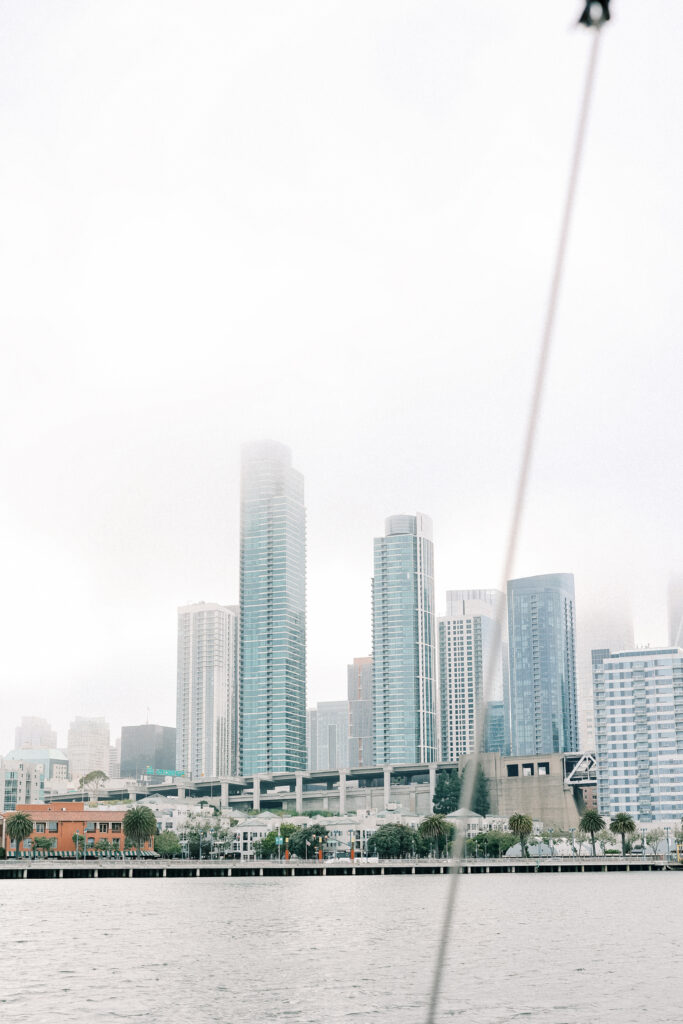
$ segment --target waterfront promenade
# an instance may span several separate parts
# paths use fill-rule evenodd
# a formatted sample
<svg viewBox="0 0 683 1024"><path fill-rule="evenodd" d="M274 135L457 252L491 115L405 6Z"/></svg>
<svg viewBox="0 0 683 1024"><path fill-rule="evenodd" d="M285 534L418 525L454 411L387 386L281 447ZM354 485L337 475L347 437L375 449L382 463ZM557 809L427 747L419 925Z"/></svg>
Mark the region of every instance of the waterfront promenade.
<svg viewBox="0 0 683 1024"><path fill-rule="evenodd" d="M162 860L132 860L127 861L89 860L82 862L36 861L25 858L0 863L0 879L124 878L235 878L331 876L437 875L447 873L453 863L443 860L394 860L370 861L302 861ZM466 874L534 874L601 872L631 872L681 870L683 866L676 861L653 858L597 857L500 858L468 859L458 862L459 872Z"/></svg>

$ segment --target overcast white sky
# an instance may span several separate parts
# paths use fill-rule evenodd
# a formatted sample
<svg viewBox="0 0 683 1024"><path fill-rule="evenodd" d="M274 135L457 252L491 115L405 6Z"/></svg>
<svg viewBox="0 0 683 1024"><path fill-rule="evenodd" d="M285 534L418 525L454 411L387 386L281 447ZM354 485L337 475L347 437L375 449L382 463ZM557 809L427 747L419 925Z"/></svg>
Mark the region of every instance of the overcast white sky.
<svg viewBox="0 0 683 1024"><path fill-rule="evenodd" d="M438 606L444 609L446 588L496 586L590 35L573 27L582 4L379 0L298 2L5 0L0 9L0 333L2 349L0 754L10 748L22 713L48 716L63 742L74 714L105 714L113 725L175 721L176 606L196 599L232 603L238 599L239 445L265 435L287 442L307 483L309 699L342 698L347 661L370 650L372 543L388 514L421 510L434 519ZM630 595L639 643L664 641L666 577L683 565L681 372L683 229L683 5L660 0L616 0L605 38L517 575L567 570L576 574L579 612Z"/></svg>

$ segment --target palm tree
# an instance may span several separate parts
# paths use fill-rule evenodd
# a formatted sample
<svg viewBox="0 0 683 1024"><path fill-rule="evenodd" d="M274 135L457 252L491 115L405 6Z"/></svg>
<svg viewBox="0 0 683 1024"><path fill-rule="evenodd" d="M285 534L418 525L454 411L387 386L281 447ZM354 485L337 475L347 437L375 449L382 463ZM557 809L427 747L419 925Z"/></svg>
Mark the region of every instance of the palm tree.
<svg viewBox="0 0 683 1024"><path fill-rule="evenodd" d="M452 835L453 829L449 822L446 821L444 815L436 813L426 817L420 824L418 828L419 834L426 840L430 841L430 845L435 846L438 850L442 840L448 842Z"/></svg>
<svg viewBox="0 0 683 1024"><path fill-rule="evenodd" d="M587 810L584 814L580 821L579 826L582 831L590 834L593 852L593 856L596 856L595 839L595 834L605 828L605 822L597 810Z"/></svg>
<svg viewBox="0 0 683 1024"><path fill-rule="evenodd" d="M29 838L33 831L34 825L32 817L27 812L17 811L8 817L6 824L7 833L11 841L17 842L17 853L21 854L21 846L22 842Z"/></svg>
<svg viewBox="0 0 683 1024"><path fill-rule="evenodd" d="M528 857L528 853L526 843L526 839L531 833L533 829L533 823L530 816L519 813L515 813L509 818L508 827L511 832L519 838L523 857Z"/></svg>
<svg viewBox="0 0 683 1024"><path fill-rule="evenodd" d="M142 844L156 835L157 829L156 819L153 812L148 806L130 808L123 817L123 829L126 839L137 846L138 854L140 856Z"/></svg>
<svg viewBox="0 0 683 1024"><path fill-rule="evenodd" d="M609 830L615 835L619 834L621 836L622 850L622 854L626 855L626 835L632 836L636 830L636 826L634 820L629 814L620 811L610 823Z"/></svg>

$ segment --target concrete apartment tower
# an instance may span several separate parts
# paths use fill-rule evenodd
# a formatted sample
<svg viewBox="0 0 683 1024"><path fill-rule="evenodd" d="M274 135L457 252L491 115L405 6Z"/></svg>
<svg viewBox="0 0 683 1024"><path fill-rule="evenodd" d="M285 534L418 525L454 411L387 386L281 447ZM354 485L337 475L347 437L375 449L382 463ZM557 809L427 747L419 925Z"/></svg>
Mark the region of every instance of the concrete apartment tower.
<svg viewBox="0 0 683 1024"><path fill-rule="evenodd" d="M391 516L385 522L385 536L374 540L374 575L372 585L373 613L373 692L374 758L375 764L427 763L437 759L437 720L434 594L434 557L431 520L425 514Z"/></svg>
<svg viewBox="0 0 683 1024"><path fill-rule="evenodd" d="M77 716L71 723L68 731L67 752L71 780L76 781L93 771L101 771L108 776L109 770L110 744L110 726L103 717L90 718Z"/></svg>
<svg viewBox="0 0 683 1024"><path fill-rule="evenodd" d="M373 665L371 656L354 659L347 669L347 693L349 708L349 731L348 736L350 768L369 767L373 765L373 714L372 709Z"/></svg>
<svg viewBox="0 0 683 1024"><path fill-rule="evenodd" d="M179 607L178 612L176 734L175 766L192 778L213 778L237 774L238 700L238 646L239 612L237 607L202 602Z"/></svg>
<svg viewBox="0 0 683 1024"><path fill-rule="evenodd" d="M608 651L594 651L594 688L598 795L599 812L608 818L624 811L640 822L667 821L677 824L683 816L683 649L672 648L646 649L612 654Z"/></svg>
<svg viewBox="0 0 683 1024"><path fill-rule="evenodd" d="M520 755L570 752L578 750L578 729L575 654L575 604L573 575L560 573L536 576L509 581L507 591L509 643L509 681L505 695L506 722L508 726L511 755Z"/></svg>
<svg viewBox="0 0 683 1024"><path fill-rule="evenodd" d="M303 475L292 467L291 451L279 442L269 441L245 444L242 451L240 563L240 603L241 621L240 644L241 673L240 692L241 768L243 774L306 769L307 754L306 733L306 532Z"/></svg>
<svg viewBox="0 0 683 1024"><path fill-rule="evenodd" d="M460 756L473 752L481 715L487 713L484 704L484 688L487 671L492 673L490 698L501 698L507 679L507 642L505 636L498 652L495 666L492 662L497 615L504 615L505 596L498 590L459 590L447 592L447 615L439 619L437 628L441 713L441 758L445 761L456 762Z"/></svg>

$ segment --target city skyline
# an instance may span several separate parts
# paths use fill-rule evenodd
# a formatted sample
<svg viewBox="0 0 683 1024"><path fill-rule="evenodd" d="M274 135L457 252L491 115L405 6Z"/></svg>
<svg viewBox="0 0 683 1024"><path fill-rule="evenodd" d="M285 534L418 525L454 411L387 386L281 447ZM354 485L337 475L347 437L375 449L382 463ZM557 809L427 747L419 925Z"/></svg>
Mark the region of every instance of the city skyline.
<svg viewBox="0 0 683 1024"><path fill-rule="evenodd" d="M28 709L51 718L63 740L71 709L108 716L115 731L127 718L173 722L175 607L199 600L238 603L239 445L250 437L273 436L290 445L308 482L308 682L311 700L334 697L350 656L370 649L368 539L396 509L425 508L435 522L437 596L452 587L499 587L504 539L569 144L588 42L563 5L541 5L529 19L508 5L416 9L401 19L388 1L373 5L366 32L356 33L340 9L278 16L278 34L262 36L257 12L212 10L212 32L203 18L161 21L141 10L141 35L159 43L136 49L118 11L101 9L63 24L41 0L10 25L12 49L0 68L6 96L0 127L10 141L3 175L4 339L1 551L7 584L0 598L0 622L15 641L0 669L4 713L14 724ZM634 3L620 4L600 72L558 318L558 329L515 575L569 569L575 574L579 615L603 579L632 597L637 644L665 642L667 577L683 565L679 517L683 440L676 428L682 314L677 300L681 242L676 217L683 146L672 131L680 89L675 41L683 30L683 9L657 1L645 26ZM33 644L29 606L41 617L44 643ZM89 59L91 39L108 44L101 65ZM329 577L335 579L335 614L329 615ZM322 76L328 84L319 93L307 87ZM253 96L253 116L238 100ZM359 59L349 76L349 48ZM591 239L601 238L599 265ZM148 106L137 102L149 84Z"/></svg>

